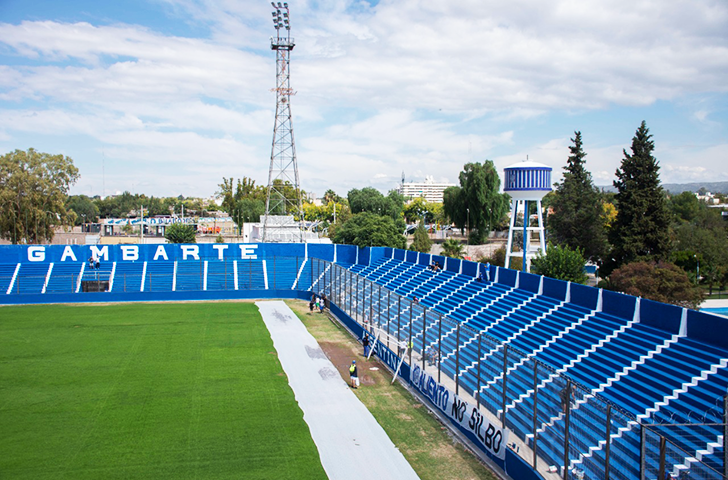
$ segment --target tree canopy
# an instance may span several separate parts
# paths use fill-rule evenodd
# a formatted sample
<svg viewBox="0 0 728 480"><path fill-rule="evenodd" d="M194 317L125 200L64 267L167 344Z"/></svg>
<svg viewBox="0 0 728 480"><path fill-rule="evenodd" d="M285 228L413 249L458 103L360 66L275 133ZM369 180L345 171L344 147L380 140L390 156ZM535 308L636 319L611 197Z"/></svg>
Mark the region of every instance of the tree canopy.
<svg viewBox="0 0 728 480"><path fill-rule="evenodd" d="M402 231L391 217L378 215L368 212L362 212L355 215L336 229L333 239L334 243L356 245L360 247L381 246L385 246L403 249L406 248L406 240L402 233Z"/></svg>
<svg viewBox="0 0 728 480"><path fill-rule="evenodd" d="M476 163L467 163L459 176L460 187L448 187L443 194L443 211L459 229L469 228L472 233L474 243L481 243L506 213L508 209L508 195L499 193L500 179L492 161L487 159L484 164Z"/></svg>
<svg viewBox="0 0 728 480"><path fill-rule="evenodd" d="M404 206L404 197L395 190L390 191L386 197L373 187L366 187L359 190L354 188L347 193L348 201L352 214L367 212L378 215L385 215L395 219L400 219Z"/></svg>
<svg viewBox="0 0 728 480"><path fill-rule="evenodd" d="M594 186L590 172L585 167L585 158L587 154L583 150L583 146L581 132L577 131L572 141L574 145L569 147L570 153L565 167L562 181L558 185L550 200L550 205L553 209L553 214L548 216L548 228L550 238L554 243L567 246L572 250L580 249L585 257L597 261L607 252L607 240L603 217L604 209L599 190Z"/></svg>
<svg viewBox="0 0 728 480"><path fill-rule="evenodd" d="M76 195L68 197L66 204L66 209L73 212L75 215L75 225L79 225L86 222L95 222L98 220L99 210L94 201L85 195Z"/></svg>
<svg viewBox="0 0 728 480"><path fill-rule="evenodd" d="M607 274L615 267L638 260L655 260L667 258L670 251L670 238L669 233L670 213L667 207L665 194L660 183L658 161L653 157L654 143L644 120L633 137L630 155L624 150L624 158L616 174L617 179L613 183L617 190L615 198L617 205L617 215L611 228L609 237L613 247L610 261L607 265Z"/></svg>
<svg viewBox="0 0 728 480"><path fill-rule="evenodd" d="M575 282L575 283L586 284L588 278L584 270L586 260L581 249L577 247L573 249L566 245L549 245L545 255L539 253L532 261L532 272L538 274L561 280Z"/></svg>
<svg viewBox="0 0 728 480"><path fill-rule="evenodd" d="M169 243L196 243L196 233L194 229L191 225L179 223L174 223L165 228L165 237Z"/></svg>
<svg viewBox="0 0 728 480"><path fill-rule="evenodd" d="M647 262L641 261L627 264L613 271L609 277L608 288L626 293L630 295L639 296L660 302L673 304L694 309L698 308L702 300L702 293L700 289L690 282L685 272L675 265L667 262Z"/></svg>
<svg viewBox="0 0 728 480"><path fill-rule="evenodd" d="M66 210L66 201L69 189L79 178L79 173L71 158L60 154L54 155L38 152L32 148L26 151L16 150L0 157L0 236L14 243L38 243L42 240L52 240L55 226L74 224L75 214Z"/></svg>
<svg viewBox="0 0 728 480"><path fill-rule="evenodd" d="M410 247L411 250L425 253L429 253L432 246L432 242L424 226L424 222L420 222L417 227L414 233L414 237L412 245Z"/></svg>

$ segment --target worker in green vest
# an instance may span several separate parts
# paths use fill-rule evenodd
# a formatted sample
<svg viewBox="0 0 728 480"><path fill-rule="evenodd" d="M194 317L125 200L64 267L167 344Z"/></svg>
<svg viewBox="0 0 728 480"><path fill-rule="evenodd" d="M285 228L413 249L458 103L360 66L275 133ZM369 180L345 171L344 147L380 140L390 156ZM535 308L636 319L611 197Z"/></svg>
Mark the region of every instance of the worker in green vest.
<svg viewBox="0 0 728 480"><path fill-rule="evenodd" d="M359 384L358 374L357 369L356 362L354 359L349 369L350 375L351 387L354 388L358 388Z"/></svg>

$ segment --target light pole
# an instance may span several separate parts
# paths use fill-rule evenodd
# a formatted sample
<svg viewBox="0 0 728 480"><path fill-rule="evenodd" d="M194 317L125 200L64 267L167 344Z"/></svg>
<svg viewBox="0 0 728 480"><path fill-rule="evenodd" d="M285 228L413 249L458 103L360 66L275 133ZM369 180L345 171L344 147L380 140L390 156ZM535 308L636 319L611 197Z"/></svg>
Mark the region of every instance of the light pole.
<svg viewBox="0 0 728 480"><path fill-rule="evenodd" d="M469 208L467 208L467 244L469 247L469 234L470 230L469 215Z"/></svg>
<svg viewBox="0 0 728 480"><path fill-rule="evenodd" d="M696 253L694 256L694 257L696 260L696 285L699 285L699 277L700 279L699 270L699 259Z"/></svg>

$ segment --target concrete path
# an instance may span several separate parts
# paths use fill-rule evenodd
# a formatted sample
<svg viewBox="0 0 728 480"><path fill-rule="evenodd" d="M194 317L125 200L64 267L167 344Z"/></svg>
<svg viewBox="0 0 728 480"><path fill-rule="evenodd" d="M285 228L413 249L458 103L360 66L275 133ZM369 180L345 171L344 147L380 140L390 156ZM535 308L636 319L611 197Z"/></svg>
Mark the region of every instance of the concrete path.
<svg viewBox="0 0 728 480"><path fill-rule="evenodd" d="M270 333L280 361L317 446L323 467L331 480L381 479L416 480L418 476L372 415L351 390L299 319L283 301L260 301L255 302Z"/></svg>

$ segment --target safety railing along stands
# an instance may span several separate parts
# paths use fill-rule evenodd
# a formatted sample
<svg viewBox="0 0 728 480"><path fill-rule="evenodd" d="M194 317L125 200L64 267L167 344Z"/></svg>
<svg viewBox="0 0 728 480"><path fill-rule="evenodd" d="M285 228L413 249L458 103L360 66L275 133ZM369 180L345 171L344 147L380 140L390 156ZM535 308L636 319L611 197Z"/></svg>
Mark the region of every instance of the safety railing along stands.
<svg viewBox="0 0 728 480"><path fill-rule="evenodd" d="M556 473L563 478L587 479L601 478L622 480L680 478L712 480L725 479L724 466L704 463L676 443L677 436L659 429L660 425L640 422L631 414L539 361L535 357L496 339L479 329L458 322L425 307L417 301L400 295L342 266L314 258L311 269L312 290L318 294L326 294L330 301L373 335L381 332L390 350L400 355L407 351L405 361L411 366L418 365L440 383L451 386L456 395L470 394L483 412L511 431L511 448L538 471ZM684 429L704 429L710 426L723 433L722 441L726 440L728 396L723 396L719 416L724 423L679 425Z"/></svg>

